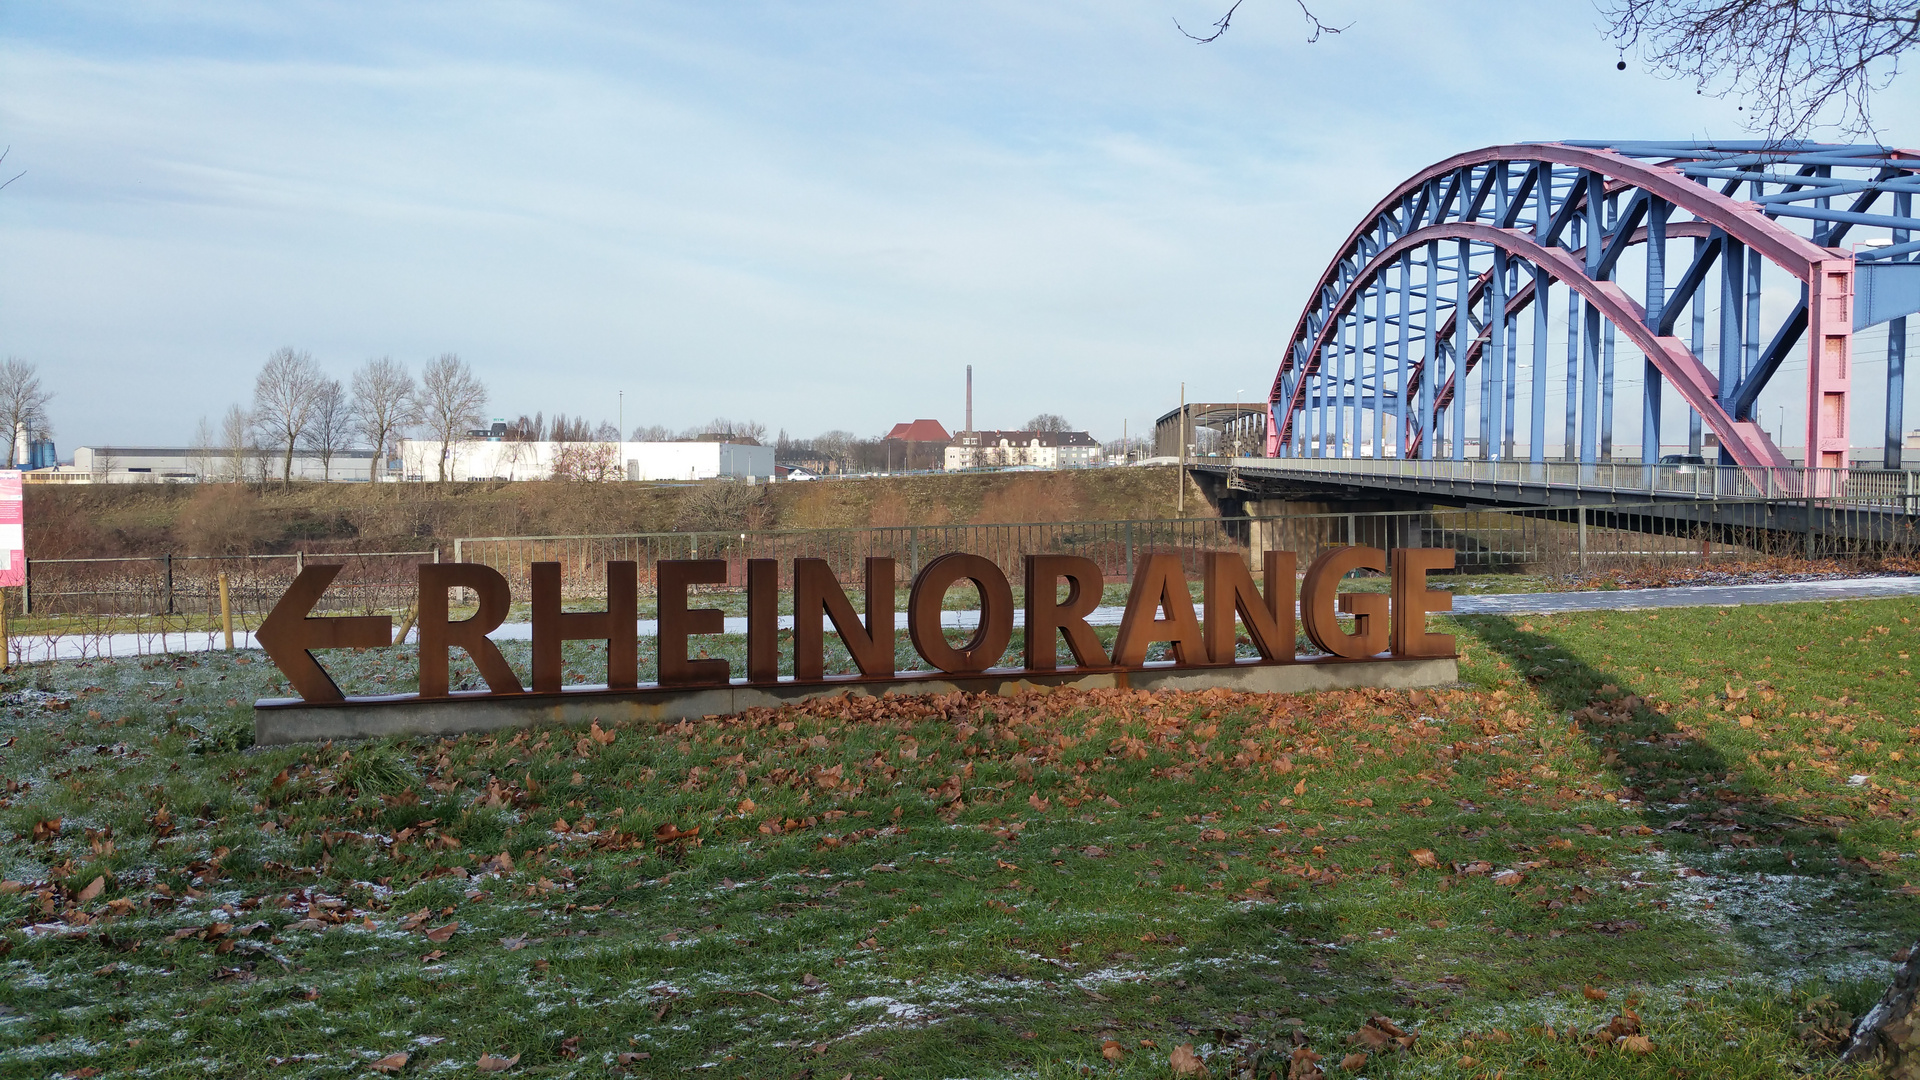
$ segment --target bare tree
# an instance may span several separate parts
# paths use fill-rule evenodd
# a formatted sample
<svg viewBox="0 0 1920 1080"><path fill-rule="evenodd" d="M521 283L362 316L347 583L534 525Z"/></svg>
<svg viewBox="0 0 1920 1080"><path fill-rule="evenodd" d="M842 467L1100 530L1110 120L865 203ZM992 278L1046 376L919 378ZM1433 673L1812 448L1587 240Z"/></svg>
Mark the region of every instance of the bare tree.
<svg viewBox="0 0 1920 1080"><path fill-rule="evenodd" d="M817 436L813 441L814 450L839 467L840 471L845 471L851 457L856 437L851 432L835 429Z"/></svg>
<svg viewBox="0 0 1920 1080"><path fill-rule="evenodd" d="M306 432L324 379L309 353L283 348L271 354L257 377L254 392L254 418L265 443L282 449L282 483L290 486L292 461L296 447Z"/></svg>
<svg viewBox="0 0 1920 1080"><path fill-rule="evenodd" d="M446 479L452 445L467 430L482 420L482 411L489 398L488 389L456 354L446 353L429 362L423 372L420 389L416 397L422 421L439 441L437 479L443 483Z"/></svg>
<svg viewBox="0 0 1920 1080"><path fill-rule="evenodd" d="M531 417L523 414L515 421L510 423L506 435L506 442L537 442L546 441L544 413L538 411Z"/></svg>
<svg viewBox="0 0 1920 1080"><path fill-rule="evenodd" d="M1040 432L1061 432L1073 430L1069 421L1059 414L1042 413L1029 420L1021 430Z"/></svg>
<svg viewBox="0 0 1920 1080"><path fill-rule="evenodd" d="M23 433L28 443L48 435L49 429L46 407L53 395L42 388L35 364L10 356L0 366L0 422L5 425L9 468L21 462L19 439Z"/></svg>
<svg viewBox="0 0 1920 1080"><path fill-rule="evenodd" d="M370 470L370 480L378 479L380 471L400 434L418 421L415 382L403 363L384 356L366 361L351 377L353 419L357 429L374 451L374 463Z"/></svg>
<svg viewBox="0 0 1920 1080"><path fill-rule="evenodd" d="M202 416L195 427L190 446L189 456L199 482L209 482L213 477L213 460L215 456L216 436L212 426L206 417Z"/></svg>
<svg viewBox="0 0 1920 1080"><path fill-rule="evenodd" d="M552 441L568 443L594 441L594 430L583 417L568 417L564 412L557 412L550 422L548 436Z"/></svg>
<svg viewBox="0 0 1920 1080"><path fill-rule="evenodd" d="M717 434L746 439L751 439L757 442L764 440L767 432L766 424L752 420L734 420L722 417L716 417L706 423L700 431L701 434Z"/></svg>
<svg viewBox="0 0 1920 1080"><path fill-rule="evenodd" d="M232 405L223 416L221 430L221 445L227 459L223 471L223 479L233 482L246 480L248 459L253 450L253 422L249 414L240 405Z"/></svg>
<svg viewBox="0 0 1920 1080"><path fill-rule="evenodd" d="M304 447L320 459L323 467L323 481L330 481L330 463L335 453L347 447L353 426L348 398L340 381L332 379L323 379L316 385L310 419L302 440Z"/></svg>
<svg viewBox="0 0 1920 1080"><path fill-rule="evenodd" d="M1920 9L1910 0L1610 0L1602 6L1620 50L1636 50L1659 74L1693 81L1698 90L1740 101L1748 129L1778 140L1805 135L1820 127L1833 127L1848 135L1872 134L1871 96L1897 75L1900 56L1920 42Z"/></svg>
<svg viewBox="0 0 1920 1080"><path fill-rule="evenodd" d="M631 441L642 442L662 442L675 441L677 433L663 425L656 424L636 427L631 434Z"/></svg>
<svg viewBox="0 0 1920 1080"><path fill-rule="evenodd" d="M555 480L601 482L625 479L625 474L619 459L618 447L612 441L571 443L558 448L554 456L551 478Z"/></svg>

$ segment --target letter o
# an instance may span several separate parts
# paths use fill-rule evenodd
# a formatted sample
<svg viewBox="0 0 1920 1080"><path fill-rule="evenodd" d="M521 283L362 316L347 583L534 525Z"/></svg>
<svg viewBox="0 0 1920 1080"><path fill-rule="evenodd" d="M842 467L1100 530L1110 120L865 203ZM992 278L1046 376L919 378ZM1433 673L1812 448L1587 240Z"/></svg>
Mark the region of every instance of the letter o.
<svg viewBox="0 0 1920 1080"><path fill-rule="evenodd" d="M908 632L918 654L940 671L952 674L977 674L985 671L1003 656L1012 638L1014 605L1009 581L997 565L982 556L951 552L928 563L915 578L909 595ZM979 624L971 638L958 649L947 642L942 632L941 617L945 592L960 580L970 580L979 592L981 614Z"/></svg>

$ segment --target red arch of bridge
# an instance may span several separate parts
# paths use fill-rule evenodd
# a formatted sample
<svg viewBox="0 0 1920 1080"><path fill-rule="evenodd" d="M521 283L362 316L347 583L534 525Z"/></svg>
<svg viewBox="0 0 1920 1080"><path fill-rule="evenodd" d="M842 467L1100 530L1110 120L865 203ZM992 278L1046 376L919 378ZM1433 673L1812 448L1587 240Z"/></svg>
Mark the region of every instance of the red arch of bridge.
<svg viewBox="0 0 1920 1080"><path fill-rule="evenodd" d="M1663 199L1767 258L1809 286L1809 345L1818 362L1808 365L1808 464L1844 463L1847 373L1851 331L1852 257L1843 251L1821 247L1767 218L1758 207L1692 182L1672 167L1648 164L1607 151L1549 143L1501 145L1468 152L1429 166L1399 185L1354 227L1310 294L1319 299L1337 281L1340 266L1381 218L1423 184L1466 167L1503 161L1529 166L1536 163L1578 167ZM1306 374L1317 371L1327 338L1358 293L1387 264L1414 246L1439 239L1469 239L1493 245L1542 267L1597 306L1605 317L1628 335L1703 418L1738 464L1756 466L1791 465L1756 423L1734 421L1717 402L1718 380L1676 338L1656 336L1644 326L1644 309L1613 282L1594 282L1566 249L1541 245L1527 232L1456 222L1428 226L1403 235L1372 256L1338 297L1318 332L1308 332L1308 318L1320 306L1315 299L1303 308L1269 394L1270 408L1282 404L1284 377L1305 354L1303 376L1270 427L1271 447L1286 439L1306 393Z"/></svg>

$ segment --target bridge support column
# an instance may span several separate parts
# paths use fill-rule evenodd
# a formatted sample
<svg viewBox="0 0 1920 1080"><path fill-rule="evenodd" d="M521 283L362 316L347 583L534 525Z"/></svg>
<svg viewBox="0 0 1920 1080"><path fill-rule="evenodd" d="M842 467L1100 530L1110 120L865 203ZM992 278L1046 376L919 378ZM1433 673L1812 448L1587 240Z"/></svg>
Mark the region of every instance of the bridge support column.
<svg viewBox="0 0 1920 1080"><path fill-rule="evenodd" d="M1853 285L1853 261L1850 256L1815 261L1809 294L1808 449L1808 467L1835 471L1808 475L1810 482L1818 478L1815 494L1831 494L1847 465Z"/></svg>
<svg viewBox="0 0 1920 1080"><path fill-rule="evenodd" d="M1907 318L1903 316L1890 320L1888 325L1886 422L1885 426L1884 469L1901 470L1904 432L1904 371L1906 351Z"/></svg>
<svg viewBox="0 0 1920 1080"><path fill-rule="evenodd" d="M1664 199L1649 199L1647 221L1645 305L1646 325L1657 331L1665 314L1666 294L1665 270L1666 256L1666 227L1671 207ZM1642 463L1650 466L1657 463L1661 447L1662 394L1661 374L1651 359L1643 360Z"/></svg>

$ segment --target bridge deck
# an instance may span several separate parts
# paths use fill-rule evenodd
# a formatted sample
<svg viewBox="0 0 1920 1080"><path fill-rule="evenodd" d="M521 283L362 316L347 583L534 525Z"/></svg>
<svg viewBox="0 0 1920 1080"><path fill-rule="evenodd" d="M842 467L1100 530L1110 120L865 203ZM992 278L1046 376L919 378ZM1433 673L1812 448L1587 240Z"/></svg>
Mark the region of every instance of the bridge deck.
<svg viewBox="0 0 1920 1080"><path fill-rule="evenodd" d="M1920 513L1920 472L1901 471L1622 464L1537 463L1524 461L1375 459L1371 458L1244 457L1212 460L1194 465L1197 470L1221 475L1236 474L1243 480L1272 479L1363 489L1374 493L1408 495L1508 506L1573 506L1603 502L1683 503L1741 501L1805 503L1810 494L1818 508Z"/></svg>

